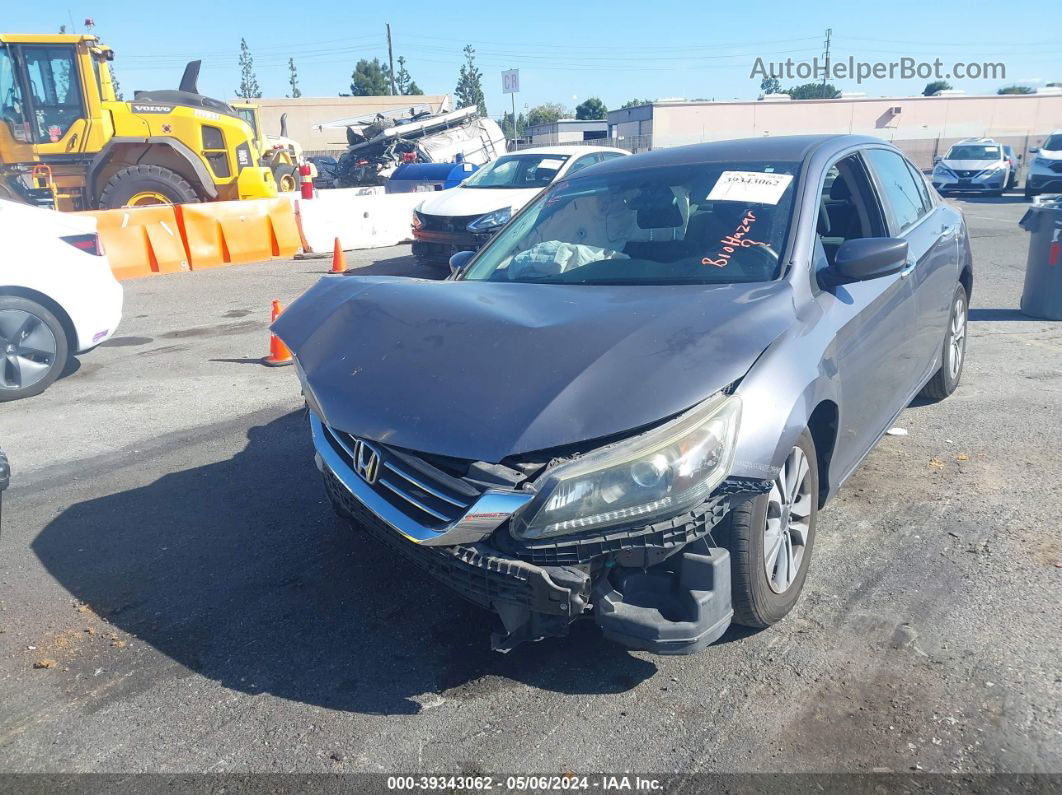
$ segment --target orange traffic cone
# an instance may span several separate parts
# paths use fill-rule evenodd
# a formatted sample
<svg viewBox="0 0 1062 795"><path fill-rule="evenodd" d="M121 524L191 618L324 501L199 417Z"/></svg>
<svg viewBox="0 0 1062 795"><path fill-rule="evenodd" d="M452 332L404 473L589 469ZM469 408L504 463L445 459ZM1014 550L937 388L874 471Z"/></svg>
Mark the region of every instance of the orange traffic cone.
<svg viewBox="0 0 1062 795"><path fill-rule="evenodd" d="M265 366L275 367L293 364L293 358L290 351L281 339L271 332L270 337L270 351L268 356L264 357L261 361ZM276 321L279 316L283 311L283 307L279 300L273 300L272 304L271 323Z"/></svg>
<svg viewBox="0 0 1062 795"><path fill-rule="evenodd" d="M332 273L344 273L347 268L342 248L338 237L336 237L334 245L333 258L331 270Z"/></svg>

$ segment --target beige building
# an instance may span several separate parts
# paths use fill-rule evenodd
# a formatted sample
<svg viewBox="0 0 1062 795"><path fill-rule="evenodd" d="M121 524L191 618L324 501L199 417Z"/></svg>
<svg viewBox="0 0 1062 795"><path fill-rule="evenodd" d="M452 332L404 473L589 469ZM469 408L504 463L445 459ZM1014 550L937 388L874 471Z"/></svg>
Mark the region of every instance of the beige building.
<svg viewBox="0 0 1062 795"><path fill-rule="evenodd" d="M952 143L963 138L987 136L1014 147L1019 154L1027 154L1028 147L1038 145L1046 134L1062 127L1062 95L1056 94L873 98L841 98L830 100L704 102L668 101L608 112L609 136L615 144L638 151L709 141L756 136L831 133L869 134L893 142L923 168L931 167L934 154L943 154Z"/></svg>
<svg viewBox="0 0 1062 795"><path fill-rule="evenodd" d="M342 150L347 146L344 128L319 130L319 125L339 120L392 110L403 110L416 105L426 105L433 113L450 107L449 95L423 95L417 96L319 97L281 98L262 98L253 100L260 108L265 134L279 135L281 114L287 113L288 135L300 143L307 152ZM233 102L247 102L235 98Z"/></svg>

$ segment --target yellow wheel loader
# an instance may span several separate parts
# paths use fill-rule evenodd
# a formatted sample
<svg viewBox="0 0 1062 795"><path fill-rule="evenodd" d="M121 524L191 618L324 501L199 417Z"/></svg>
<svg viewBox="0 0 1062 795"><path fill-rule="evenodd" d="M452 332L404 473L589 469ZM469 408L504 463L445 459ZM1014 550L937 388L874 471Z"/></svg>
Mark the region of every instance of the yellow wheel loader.
<svg viewBox="0 0 1062 795"><path fill-rule="evenodd" d="M62 210L103 209L150 204L275 197L278 189L271 169L263 164L257 135L230 104L198 94L197 83L200 61L189 62L178 90L141 91L129 102L116 100L109 67L115 54L90 34L0 34L0 196L53 206Z"/></svg>
<svg viewBox="0 0 1062 795"><path fill-rule="evenodd" d="M255 134L258 147L262 155L260 164L270 168L280 192L292 192L300 190L300 179L298 168L303 162L303 151L301 145L287 135L286 112L280 116L280 136L264 134L259 105L250 103L232 102L232 106L240 117L250 126ZM311 182L317 175L316 167L310 162L310 176Z"/></svg>

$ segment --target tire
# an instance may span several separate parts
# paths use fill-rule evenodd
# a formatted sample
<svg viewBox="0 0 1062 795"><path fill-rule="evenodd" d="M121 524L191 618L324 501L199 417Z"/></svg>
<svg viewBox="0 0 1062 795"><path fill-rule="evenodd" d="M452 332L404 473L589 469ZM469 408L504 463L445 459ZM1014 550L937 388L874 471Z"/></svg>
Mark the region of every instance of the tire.
<svg viewBox="0 0 1062 795"><path fill-rule="evenodd" d="M731 555L732 598L735 622L748 627L763 628L773 625L789 613L798 600L806 578L814 542L819 497L817 461L814 443L809 432L805 430L788 456L785 465L776 477L771 492L742 503L731 511L715 531L718 543L728 549ZM796 511L778 510L781 504L776 496L792 465L802 461L808 465L802 477L798 477L795 484L799 499L795 502L805 514L782 536L780 513L796 516ZM765 542L770 534L781 538L780 550L774 557L770 576L765 553ZM783 559L795 563L795 575L780 571ZM779 532L772 533L768 523L769 514ZM803 544L791 543L799 535Z"/></svg>
<svg viewBox="0 0 1062 795"><path fill-rule="evenodd" d="M0 402L16 400L40 394L58 378L69 360L69 343L62 325L51 311L34 301L16 296L0 296Z"/></svg>
<svg viewBox="0 0 1062 795"><path fill-rule="evenodd" d="M111 209L129 206L139 197L144 196L154 199L142 203L149 204L174 204L199 202L199 198L191 184L175 172L161 166L149 165L138 165L122 168L107 181L99 197L99 209Z"/></svg>
<svg viewBox="0 0 1062 795"><path fill-rule="evenodd" d="M948 325L945 331L940 368L920 392L920 396L932 400L942 400L954 392L961 378L965 357L968 317L968 298L964 287L960 284L956 288L951 304L951 310L949 314Z"/></svg>
<svg viewBox="0 0 1062 795"><path fill-rule="evenodd" d="M273 168L273 175L279 191L283 192L297 192L300 188L300 177L297 167L292 165L279 165ZM287 191L282 185L282 181L286 178L292 182Z"/></svg>

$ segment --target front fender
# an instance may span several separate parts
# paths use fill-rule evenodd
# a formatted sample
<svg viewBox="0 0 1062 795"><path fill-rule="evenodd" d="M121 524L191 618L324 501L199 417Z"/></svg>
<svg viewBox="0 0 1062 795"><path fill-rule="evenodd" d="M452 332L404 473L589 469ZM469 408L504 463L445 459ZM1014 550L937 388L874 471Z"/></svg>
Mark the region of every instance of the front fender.
<svg viewBox="0 0 1062 795"><path fill-rule="evenodd" d="M838 403L839 386L836 379L836 367L828 352L830 343L819 335L814 326L798 325L779 338L766 349L740 383L736 391L742 400L742 416L732 474L736 476L770 479L779 471L790 451L806 428L813 413L824 400Z"/></svg>

